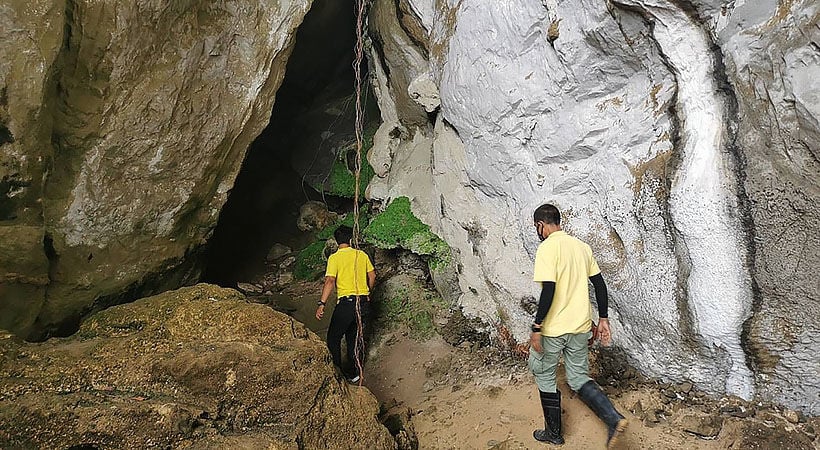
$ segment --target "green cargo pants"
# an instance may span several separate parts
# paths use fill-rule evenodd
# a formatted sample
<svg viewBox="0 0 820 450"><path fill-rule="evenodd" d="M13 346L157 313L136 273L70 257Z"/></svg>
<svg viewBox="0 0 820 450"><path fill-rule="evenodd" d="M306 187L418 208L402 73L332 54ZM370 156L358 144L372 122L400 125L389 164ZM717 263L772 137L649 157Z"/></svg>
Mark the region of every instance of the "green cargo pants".
<svg viewBox="0 0 820 450"><path fill-rule="evenodd" d="M557 392L556 373L560 355L563 355L565 368L568 384L573 391L577 391L587 382L591 380L588 375L589 371L589 356L588 342L592 335L590 332L575 334L566 334L555 337L541 336L541 342L543 353L537 353L530 347L528 365L535 377L538 388L543 392Z"/></svg>

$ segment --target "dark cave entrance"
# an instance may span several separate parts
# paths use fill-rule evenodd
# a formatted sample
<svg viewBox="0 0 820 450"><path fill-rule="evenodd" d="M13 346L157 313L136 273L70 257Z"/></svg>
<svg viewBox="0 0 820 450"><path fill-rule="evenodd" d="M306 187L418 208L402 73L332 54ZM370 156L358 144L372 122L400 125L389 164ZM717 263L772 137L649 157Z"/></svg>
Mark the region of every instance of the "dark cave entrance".
<svg viewBox="0 0 820 450"><path fill-rule="evenodd" d="M283 82L278 91L269 124L250 146L238 176L220 215L216 229L208 244L203 281L230 287L251 279L265 270L265 259L271 247L278 243L297 251L314 241L316 233L302 232L297 226L300 206L311 199L326 202L330 209L341 210L353 207L351 200L323 194L315 180L327 179L341 144L354 139L355 98L355 81L353 69L355 40L355 13L353 0L316 0L299 28ZM367 83L365 116L371 124L380 117Z"/></svg>

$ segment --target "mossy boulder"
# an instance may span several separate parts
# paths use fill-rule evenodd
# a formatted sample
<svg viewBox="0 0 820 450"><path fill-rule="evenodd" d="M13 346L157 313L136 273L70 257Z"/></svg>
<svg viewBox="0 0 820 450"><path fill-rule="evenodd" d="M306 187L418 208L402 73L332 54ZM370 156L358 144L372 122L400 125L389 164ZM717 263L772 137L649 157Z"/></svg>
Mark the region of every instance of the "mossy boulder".
<svg viewBox="0 0 820 450"><path fill-rule="evenodd" d="M363 231L363 236L365 241L380 248L388 249L405 248L419 255L428 256L431 269L435 269L442 265L449 264L451 258L450 249L446 242L431 231L430 227L415 216L412 211L410 201L407 197L398 197L391 202L384 211L377 215Z"/></svg>
<svg viewBox="0 0 820 450"><path fill-rule="evenodd" d="M297 256L293 274L296 279L303 280L312 280L318 278L324 271L327 260L326 249L327 245L327 241L318 241L312 243L300 251Z"/></svg>
<svg viewBox="0 0 820 450"><path fill-rule="evenodd" d="M335 157L330 167L330 171L324 179L318 180L312 186L318 191L344 198L354 198L356 191L356 186L355 174L358 163L356 152L356 141L344 141L334 153ZM368 125L363 131L362 137L361 160L358 189L360 201L364 201L366 188L375 174L374 170L366 158L366 154L373 145L373 138L378 128L378 123L374 122Z"/></svg>
<svg viewBox="0 0 820 450"><path fill-rule="evenodd" d="M0 334L0 448L186 448L232 447L241 448L355 448L392 449L395 445L388 431L377 421L378 403L366 389L351 388L335 373L324 343L297 321L262 305L248 303L239 292L210 285L196 285L112 308L90 317L74 337L35 344L25 343L7 333Z"/></svg>
<svg viewBox="0 0 820 450"><path fill-rule="evenodd" d="M294 270L294 278L301 280L312 280L317 278L323 274L329 255L337 249L336 244L333 240L333 233L341 226L353 227L354 219L354 215L352 212L347 214L341 219L321 230L316 237L318 241L312 243L298 253ZM369 208L365 203L359 211L359 228L361 229L365 227L369 219Z"/></svg>
<svg viewBox="0 0 820 450"><path fill-rule="evenodd" d="M376 305L378 312L379 319L389 326L404 326L413 338L424 339L431 337L436 331L435 319L440 312L446 309L446 304L435 290L416 277L406 274L399 274L384 281L379 287Z"/></svg>

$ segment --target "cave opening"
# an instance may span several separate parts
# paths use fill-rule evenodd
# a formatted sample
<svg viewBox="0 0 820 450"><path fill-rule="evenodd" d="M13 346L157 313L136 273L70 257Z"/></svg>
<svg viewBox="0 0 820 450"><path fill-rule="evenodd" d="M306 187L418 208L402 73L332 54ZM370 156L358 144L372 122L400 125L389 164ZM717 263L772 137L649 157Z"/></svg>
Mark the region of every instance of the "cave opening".
<svg viewBox="0 0 820 450"><path fill-rule="evenodd" d="M349 154L351 142L355 142L355 80L353 67L355 41L355 6L353 0L316 0L299 28L283 81L277 93L269 124L250 146L213 234L208 243L203 281L233 287L264 272L266 259L273 246L279 244L296 251L315 241L316 231L306 232L297 227L300 207L308 201L319 201L327 204L329 209L339 211L352 210L352 201L344 195L336 195L330 187L332 172L337 169L339 159L346 170L352 170ZM365 123L372 129L378 124L379 112L366 79L366 62L362 62Z"/></svg>

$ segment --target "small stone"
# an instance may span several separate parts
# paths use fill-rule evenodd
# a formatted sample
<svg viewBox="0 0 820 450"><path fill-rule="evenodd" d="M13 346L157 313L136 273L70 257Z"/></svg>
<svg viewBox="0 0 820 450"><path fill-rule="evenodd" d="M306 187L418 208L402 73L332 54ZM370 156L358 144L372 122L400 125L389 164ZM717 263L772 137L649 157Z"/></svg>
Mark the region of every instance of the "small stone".
<svg viewBox="0 0 820 450"><path fill-rule="evenodd" d="M675 421L684 431L705 439L713 439L720 433L723 423L723 418L719 416L696 413L689 413L683 415Z"/></svg>
<svg viewBox="0 0 820 450"><path fill-rule="evenodd" d="M296 257L294 256L289 256L283 260L280 264L280 268L287 268L293 266L293 265L296 261Z"/></svg>
<svg viewBox="0 0 820 450"><path fill-rule="evenodd" d="M638 416L642 415L644 411L643 405L641 401L639 400L634 404L630 410L632 413Z"/></svg>
<svg viewBox="0 0 820 450"><path fill-rule="evenodd" d="M795 410L791 410L787 409L788 410L783 411L783 416L789 423L796 424L801 422L805 422L805 418L801 412Z"/></svg>
<svg viewBox="0 0 820 450"><path fill-rule="evenodd" d="M754 416L756 412L754 408L741 405L727 405L719 408L719 413L729 415L733 417L746 418Z"/></svg>
<svg viewBox="0 0 820 450"><path fill-rule="evenodd" d="M254 284L241 282L236 284L239 290L246 294L259 294L263 292L263 288Z"/></svg>
<svg viewBox="0 0 820 450"><path fill-rule="evenodd" d="M679 392L688 393L692 390L693 386L693 384L692 383L687 381L687 382L680 383L678 386L678 390Z"/></svg>

